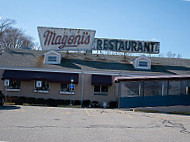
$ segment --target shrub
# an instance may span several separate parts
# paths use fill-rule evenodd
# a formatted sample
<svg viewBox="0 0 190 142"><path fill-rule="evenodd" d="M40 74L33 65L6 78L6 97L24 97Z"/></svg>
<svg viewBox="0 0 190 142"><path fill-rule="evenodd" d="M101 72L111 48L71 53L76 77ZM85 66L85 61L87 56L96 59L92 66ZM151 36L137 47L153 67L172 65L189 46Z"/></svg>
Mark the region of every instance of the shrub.
<svg viewBox="0 0 190 142"><path fill-rule="evenodd" d="M95 107L99 107L99 105L98 101L93 101L92 103L92 107L97 108Z"/></svg>
<svg viewBox="0 0 190 142"><path fill-rule="evenodd" d="M32 104L36 103L35 102L35 98L30 97L28 98L27 99L27 103Z"/></svg>
<svg viewBox="0 0 190 142"><path fill-rule="evenodd" d="M74 100L73 103L73 105L80 105L81 103L81 101L79 100Z"/></svg>
<svg viewBox="0 0 190 142"><path fill-rule="evenodd" d="M46 104L46 100L42 98L37 98L35 102L35 104Z"/></svg>
<svg viewBox="0 0 190 142"><path fill-rule="evenodd" d="M85 107L89 107L89 106L91 102L90 100L84 100L83 103L84 108Z"/></svg>
<svg viewBox="0 0 190 142"><path fill-rule="evenodd" d="M47 102L47 106L57 107L55 106L57 106L56 101L57 100L52 99L48 99Z"/></svg>
<svg viewBox="0 0 190 142"><path fill-rule="evenodd" d="M109 107L112 108L117 108L117 102L116 101L112 101L110 102L109 103Z"/></svg>

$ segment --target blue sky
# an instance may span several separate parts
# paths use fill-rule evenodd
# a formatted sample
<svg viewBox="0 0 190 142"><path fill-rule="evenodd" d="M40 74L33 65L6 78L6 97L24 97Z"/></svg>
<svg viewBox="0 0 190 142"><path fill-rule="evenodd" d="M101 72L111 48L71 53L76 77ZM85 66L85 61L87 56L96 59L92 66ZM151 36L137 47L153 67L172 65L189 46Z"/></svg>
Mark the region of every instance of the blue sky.
<svg viewBox="0 0 190 142"><path fill-rule="evenodd" d="M190 0L0 0L0 18L10 18L16 20L16 27L23 29L27 35L32 36L37 43L38 40L37 26L59 27L64 28L74 28L91 29L96 30L96 37L114 38L138 40L146 40L144 41L155 40L161 43L160 51L166 55L167 51L172 51L174 53L180 53L183 58L190 58Z"/></svg>

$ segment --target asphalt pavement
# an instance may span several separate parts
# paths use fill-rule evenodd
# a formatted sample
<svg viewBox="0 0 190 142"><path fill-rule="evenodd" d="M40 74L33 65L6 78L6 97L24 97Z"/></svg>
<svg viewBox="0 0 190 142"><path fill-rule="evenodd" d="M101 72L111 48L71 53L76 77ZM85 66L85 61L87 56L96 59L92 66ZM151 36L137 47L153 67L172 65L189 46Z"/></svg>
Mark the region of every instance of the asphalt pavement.
<svg viewBox="0 0 190 142"><path fill-rule="evenodd" d="M166 142L186 142L190 141L190 116L186 115L181 115L162 113L151 113L135 112L126 110L114 109L104 109L82 108L67 108L57 107L23 106L16 105L14 106L6 106L0 107L0 141L7 142L22 142L20 141L29 142L45 142L49 141L58 142L80 142L84 141L97 142L159 142L161 141Z"/></svg>

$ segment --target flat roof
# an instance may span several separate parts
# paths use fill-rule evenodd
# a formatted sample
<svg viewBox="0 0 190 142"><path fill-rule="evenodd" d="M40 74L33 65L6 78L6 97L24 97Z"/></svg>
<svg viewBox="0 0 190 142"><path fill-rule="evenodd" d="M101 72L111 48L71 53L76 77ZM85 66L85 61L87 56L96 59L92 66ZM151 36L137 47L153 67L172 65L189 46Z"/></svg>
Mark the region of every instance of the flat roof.
<svg viewBox="0 0 190 142"><path fill-rule="evenodd" d="M134 81L149 80L173 80L186 79L190 79L190 75L166 75L162 76L140 76L126 77L115 77L115 78L114 82L117 83L123 81Z"/></svg>

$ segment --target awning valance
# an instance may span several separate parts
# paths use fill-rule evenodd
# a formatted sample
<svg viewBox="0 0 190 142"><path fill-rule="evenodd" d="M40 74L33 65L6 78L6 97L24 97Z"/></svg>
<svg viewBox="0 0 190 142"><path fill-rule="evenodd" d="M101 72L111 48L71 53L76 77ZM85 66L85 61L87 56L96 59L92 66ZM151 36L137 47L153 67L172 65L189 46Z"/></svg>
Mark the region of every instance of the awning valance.
<svg viewBox="0 0 190 142"><path fill-rule="evenodd" d="M112 85L112 76L110 75L92 75L92 85L110 85L108 86Z"/></svg>
<svg viewBox="0 0 190 142"><path fill-rule="evenodd" d="M71 82L71 78L73 78L75 84L79 83L78 82L78 77L80 76L76 73L67 73L53 72L49 72L33 71L28 71L12 70L5 70L2 77L2 80L6 79L15 80L23 81L38 80L42 80L51 82L60 83L69 83Z"/></svg>

